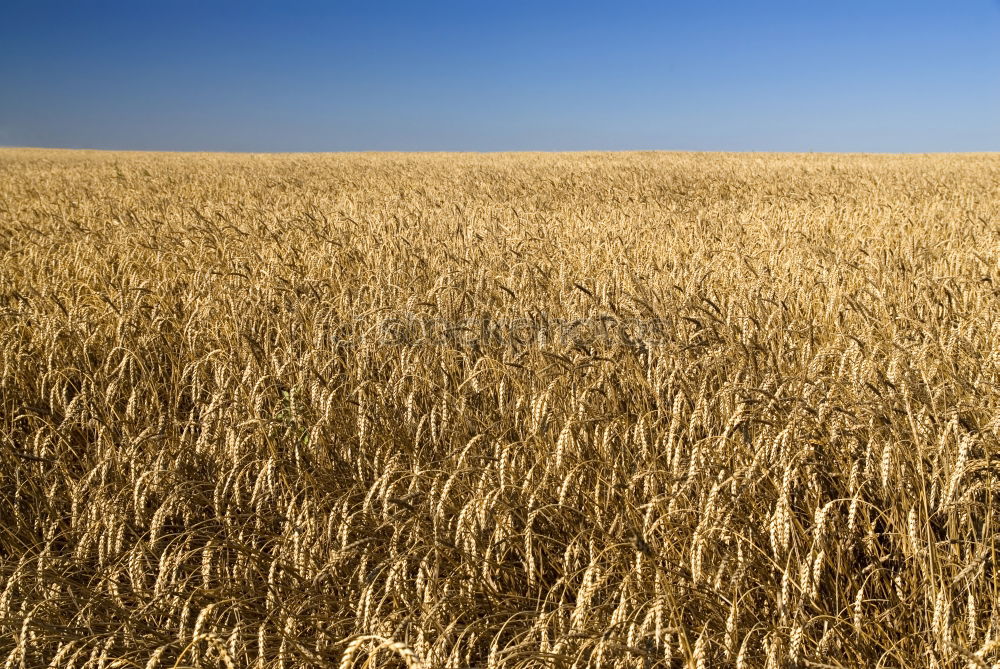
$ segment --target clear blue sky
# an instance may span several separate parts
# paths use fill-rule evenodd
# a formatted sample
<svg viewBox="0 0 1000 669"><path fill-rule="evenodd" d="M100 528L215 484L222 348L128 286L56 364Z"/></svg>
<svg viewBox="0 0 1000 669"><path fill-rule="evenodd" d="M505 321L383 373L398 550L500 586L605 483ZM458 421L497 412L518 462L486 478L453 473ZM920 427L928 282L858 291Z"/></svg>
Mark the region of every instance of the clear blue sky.
<svg viewBox="0 0 1000 669"><path fill-rule="evenodd" d="M0 1L0 145L180 150L279 151L394 150L560 150L615 149L921 152L1000 150L1000 0L858 0L617 2L488 0L387 2L226 2L215 0L46 1Z"/></svg>

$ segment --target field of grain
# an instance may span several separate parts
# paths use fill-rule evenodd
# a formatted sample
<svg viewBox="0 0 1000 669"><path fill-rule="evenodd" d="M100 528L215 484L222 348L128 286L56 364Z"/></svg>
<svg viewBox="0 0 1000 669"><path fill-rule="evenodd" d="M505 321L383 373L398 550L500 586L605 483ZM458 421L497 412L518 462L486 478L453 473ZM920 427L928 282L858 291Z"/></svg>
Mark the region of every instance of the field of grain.
<svg viewBox="0 0 1000 669"><path fill-rule="evenodd" d="M0 152L0 667L558 667L988 667L1000 664L1000 547L994 488L1000 480L1000 155L904 156L655 153L255 155L118 153L5 150Z"/></svg>

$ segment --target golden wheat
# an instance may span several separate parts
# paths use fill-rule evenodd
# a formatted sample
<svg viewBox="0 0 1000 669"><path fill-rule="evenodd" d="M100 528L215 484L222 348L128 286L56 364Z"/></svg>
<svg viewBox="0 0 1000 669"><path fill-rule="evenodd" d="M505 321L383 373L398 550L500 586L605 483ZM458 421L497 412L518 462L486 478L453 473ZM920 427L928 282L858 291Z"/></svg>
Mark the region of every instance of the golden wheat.
<svg viewBox="0 0 1000 669"><path fill-rule="evenodd" d="M1000 593L995 505L1000 427L1000 158L994 155L920 156L698 154L314 155L157 154L0 150L0 663L4 667L573 667L1000 666Z"/></svg>

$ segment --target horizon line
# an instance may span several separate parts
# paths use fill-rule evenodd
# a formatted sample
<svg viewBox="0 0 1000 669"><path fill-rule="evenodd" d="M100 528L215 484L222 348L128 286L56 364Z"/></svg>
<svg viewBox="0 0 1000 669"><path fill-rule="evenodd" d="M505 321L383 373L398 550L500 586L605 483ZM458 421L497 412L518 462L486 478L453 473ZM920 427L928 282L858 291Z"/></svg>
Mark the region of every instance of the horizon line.
<svg viewBox="0 0 1000 669"><path fill-rule="evenodd" d="M968 151L862 151L740 149L547 149L510 149L486 150L462 149L458 150L440 149L344 149L301 151L185 149L130 149L79 147L58 147L7 145L0 144L0 151L14 150L154 154L204 154L227 155L292 155L391 154L465 154L488 155L513 154L613 154L640 153L699 154L745 154L891 156L974 155L1000 154L1000 149L991 149Z"/></svg>

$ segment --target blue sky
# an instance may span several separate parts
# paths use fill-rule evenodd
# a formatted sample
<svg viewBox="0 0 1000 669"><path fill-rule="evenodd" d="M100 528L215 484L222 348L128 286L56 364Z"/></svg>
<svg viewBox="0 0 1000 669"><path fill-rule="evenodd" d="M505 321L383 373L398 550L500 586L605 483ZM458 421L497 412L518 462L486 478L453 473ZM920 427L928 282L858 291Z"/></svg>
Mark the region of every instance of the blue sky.
<svg viewBox="0 0 1000 669"><path fill-rule="evenodd" d="M619 2L490 0L387 2L244 2L161 0L63 2L6 0L0 3L0 145L173 150L276 151L403 150L620 150L624 149L915 152L1000 150L1000 0L736 1Z"/></svg>

